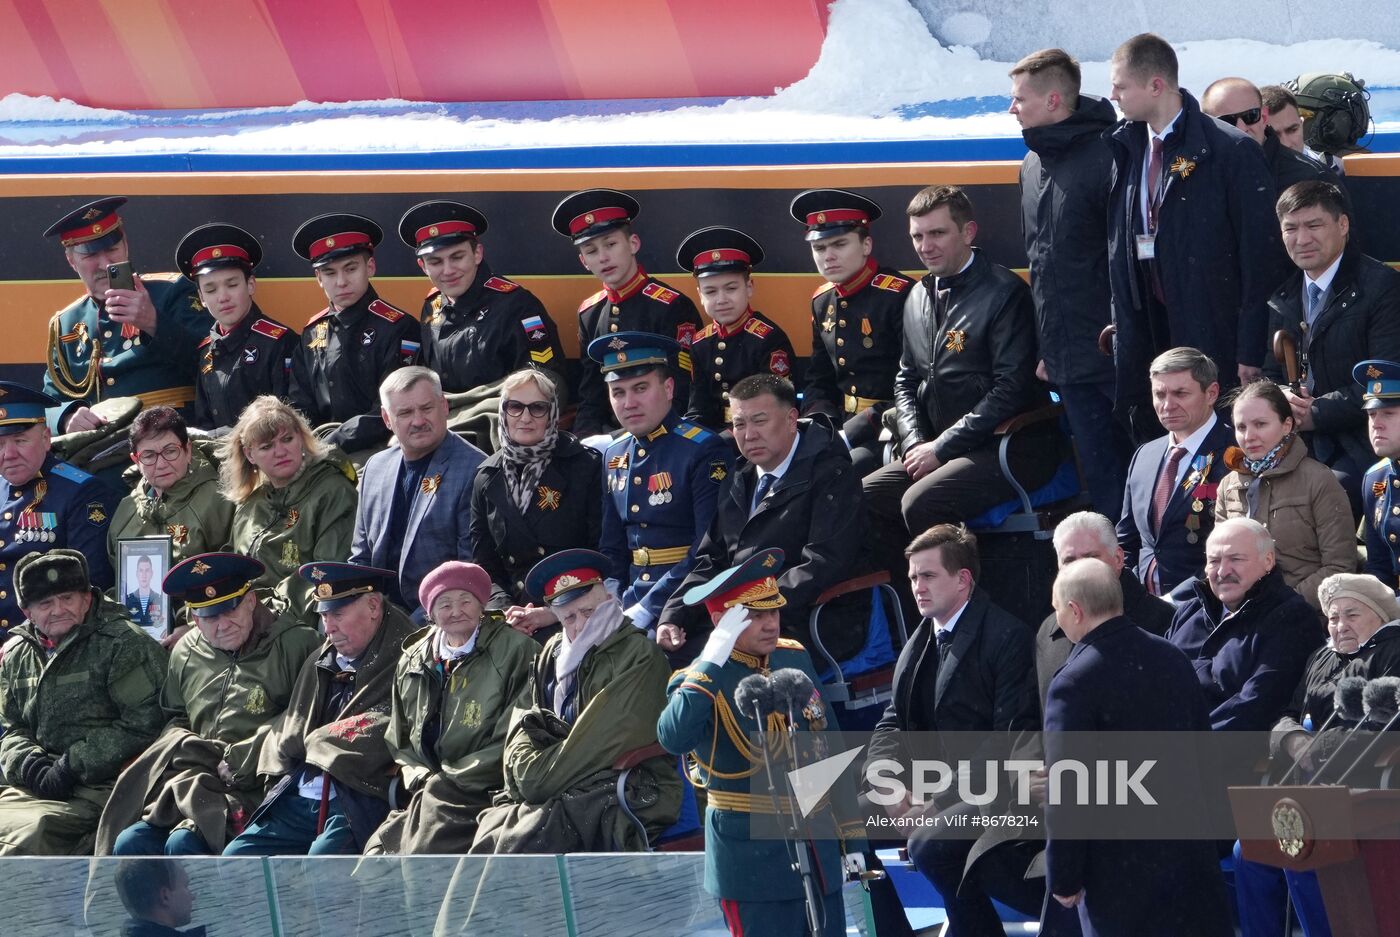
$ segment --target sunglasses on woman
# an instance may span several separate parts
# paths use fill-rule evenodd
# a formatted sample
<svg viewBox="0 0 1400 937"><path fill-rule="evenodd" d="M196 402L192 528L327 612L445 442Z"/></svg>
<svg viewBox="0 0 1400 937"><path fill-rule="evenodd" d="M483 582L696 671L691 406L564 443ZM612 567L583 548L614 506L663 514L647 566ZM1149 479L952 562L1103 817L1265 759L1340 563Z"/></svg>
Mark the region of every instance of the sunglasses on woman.
<svg viewBox="0 0 1400 937"><path fill-rule="evenodd" d="M527 409L531 416L538 419L547 417L551 410L551 404L546 401L538 401L527 403L515 400L505 400L503 407L505 413L512 417L520 417Z"/></svg>

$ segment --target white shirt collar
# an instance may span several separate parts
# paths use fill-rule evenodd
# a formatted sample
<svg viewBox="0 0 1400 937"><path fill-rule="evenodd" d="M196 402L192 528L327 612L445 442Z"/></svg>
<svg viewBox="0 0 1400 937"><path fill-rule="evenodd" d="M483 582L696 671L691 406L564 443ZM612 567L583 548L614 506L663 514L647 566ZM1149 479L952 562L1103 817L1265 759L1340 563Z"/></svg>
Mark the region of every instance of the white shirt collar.
<svg viewBox="0 0 1400 937"><path fill-rule="evenodd" d="M338 668L342 671L355 672L356 668L355 664L353 660L337 653L335 659Z"/></svg>
<svg viewBox="0 0 1400 937"><path fill-rule="evenodd" d="M1329 288L1337 273L1345 251L1342 251L1332 263L1317 277L1313 278L1305 272L1303 292L1306 310L1307 288L1307 283L1314 283L1325 293Z"/></svg>
<svg viewBox="0 0 1400 937"><path fill-rule="evenodd" d="M1174 446L1179 445L1187 450L1186 456L1183 460L1183 464L1193 459L1207 437L1214 428L1219 418L1216 413L1212 412L1209 419L1200 427L1179 444L1173 443L1169 434L1168 441L1168 452Z"/></svg>
<svg viewBox="0 0 1400 937"><path fill-rule="evenodd" d="M773 476L773 485L783 477L790 466L801 438L801 430L795 436L785 458L771 471L765 472L756 466L760 478L765 474Z"/></svg>
<svg viewBox="0 0 1400 937"><path fill-rule="evenodd" d="M439 629L435 637L436 649L439 657L444 660L453 660L465 656L473 650L480 631L479 626L464 644L459 647L454 647L448 644L445 633Z"/></svg>
<svg viewBox="0 0 1400 937"><path fill-rule="evenodd" d="M935 628L935 633L944 632L952 632L959 619L967 607L968 602L964 602L949 618L946 623L941 623L934 619L932 620Z"/></svg>
<svg viewBox="0 0 1400 937"><path fill-rule="evenodd" d="M1180 109L1165 126L1162 132L1158 133L1153 130L1150 123L1144 121L1144 126L1146 127L1149 151L1152 139L1164 140L1171 133L1177 122L1181 117L1184 109Z"/></svg>

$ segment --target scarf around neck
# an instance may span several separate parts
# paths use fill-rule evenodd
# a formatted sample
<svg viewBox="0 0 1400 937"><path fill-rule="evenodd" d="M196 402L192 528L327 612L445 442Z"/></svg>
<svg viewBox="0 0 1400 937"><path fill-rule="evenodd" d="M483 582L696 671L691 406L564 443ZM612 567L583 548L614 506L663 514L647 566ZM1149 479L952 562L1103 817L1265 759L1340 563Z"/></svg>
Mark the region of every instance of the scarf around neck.
<svg viewBox="0 0 1400 937"><path fill-rule="evenodd" d="M588 652L616 632L624 623L623 609L617 598L610 598L596 608L575 639L571 641L566 632L561 632L561 646L555 661L555 684L553 706L555 713L562 716L567 701L573 690L577 671Z"/></svg>
<svg viewBox="0 0 1400 937"><path fill-rule="evenodd" d="M528 510L543 472L552 456L558 437L559 406L557 397L551 400L547 428L543 438L536 444L527 446L518 444L511 438L505 411L506 396L502 394L499 410L502 461L510 497L522 515Z"/></svg>

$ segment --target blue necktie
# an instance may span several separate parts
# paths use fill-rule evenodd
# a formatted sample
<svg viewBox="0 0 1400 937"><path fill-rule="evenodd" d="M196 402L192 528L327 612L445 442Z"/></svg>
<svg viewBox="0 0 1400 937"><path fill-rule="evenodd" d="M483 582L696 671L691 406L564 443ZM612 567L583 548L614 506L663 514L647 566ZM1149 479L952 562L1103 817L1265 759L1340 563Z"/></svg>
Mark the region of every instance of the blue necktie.
<svg viewBox="0 0 1400 937"><path fill-rule="evenodd" d="M758 481L751 506L751 515L756 511L774 482L774 476L769 473L764 473Z"/></svg>
<svg viewBox="0 0 1400 937"><path fill-rule="evenodd" d="M1320 301L1324 291L1314 282L1309 282L1307 286L1307 296L1308 300L1306 314L1307 323L1311 327L1314 322L1320 307Z"/></svg>

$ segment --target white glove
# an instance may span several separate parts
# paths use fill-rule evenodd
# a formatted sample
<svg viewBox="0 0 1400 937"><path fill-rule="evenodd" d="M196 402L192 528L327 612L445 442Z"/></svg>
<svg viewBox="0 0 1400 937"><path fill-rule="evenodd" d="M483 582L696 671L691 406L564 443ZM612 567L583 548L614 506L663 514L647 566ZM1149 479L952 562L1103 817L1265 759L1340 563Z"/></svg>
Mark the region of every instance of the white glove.
<svg viewBox="0 0 1400 937"><path fill-rule="evenodd" d="M843 857L843 868L845 875L849 878L859 875L867 870L864 853L860 852L846 853Z"/></svg>
<svg viewBox="0 0 1400 937"><path fill-rule="evenodd" d="M727 661L739 636L751 624L748 610L742 605L735 605L727 610L715 625L699 658L720 667Z"/></svg>

